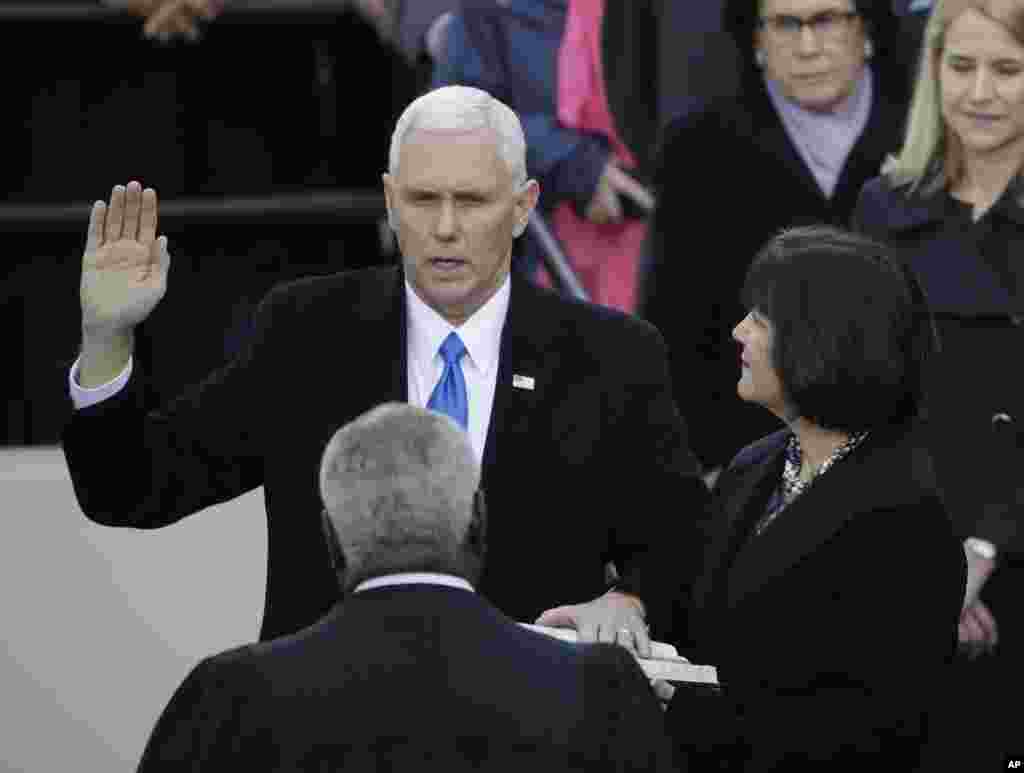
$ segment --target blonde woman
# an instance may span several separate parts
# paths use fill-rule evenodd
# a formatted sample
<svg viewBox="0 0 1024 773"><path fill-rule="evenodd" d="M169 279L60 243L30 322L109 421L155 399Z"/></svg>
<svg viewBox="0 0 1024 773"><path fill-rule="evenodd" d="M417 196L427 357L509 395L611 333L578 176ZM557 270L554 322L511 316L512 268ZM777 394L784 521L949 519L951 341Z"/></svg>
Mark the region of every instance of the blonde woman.
<svg viewBox="0 0 1024 773"><path fill-rule="evenodd" d="M945 736L959 738L956 749L943 749L943 760L962 750L962 769L993 769L1019 742L1019 719L1002 710L1003 699L1021 695L1021 655L1024 639L1018 596L1024 588L1024 530L1020 513L1024 502L1024 369L1020 355L1024 339L1024 185L1024 0L939 0L930 17L904 146L879 177L864 188L854 215L855 227L900 249L921 280L938 321L943 348L933 380L932 442L940 484L965 546L969 572L959 631L962 658L956 671L961 683Z"/></svg>

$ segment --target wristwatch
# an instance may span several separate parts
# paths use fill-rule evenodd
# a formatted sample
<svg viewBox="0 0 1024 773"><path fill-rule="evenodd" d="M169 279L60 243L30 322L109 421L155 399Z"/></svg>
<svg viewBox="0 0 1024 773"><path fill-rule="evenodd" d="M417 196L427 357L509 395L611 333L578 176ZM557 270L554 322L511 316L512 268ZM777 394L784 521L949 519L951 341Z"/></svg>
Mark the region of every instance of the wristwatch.
<svg viewBox="0 0 1024 773"><path fill-rule="evenodd" d="M994 544L986 540L974 537L969 537L964 542L964 546L979 556L990 561L995 559L996 555L996 548Z"/></svg>

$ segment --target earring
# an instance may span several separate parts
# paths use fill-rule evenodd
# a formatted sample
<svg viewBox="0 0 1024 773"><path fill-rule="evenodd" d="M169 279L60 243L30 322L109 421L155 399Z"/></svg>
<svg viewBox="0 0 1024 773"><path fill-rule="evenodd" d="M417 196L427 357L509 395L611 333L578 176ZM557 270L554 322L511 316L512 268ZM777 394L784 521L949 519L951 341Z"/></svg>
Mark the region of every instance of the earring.
<svg viewBox="0 0 1024 773"><path fill-rule="evenodd" d="M874 56L874 49L872 41L870 39L866 39L864 45L864 59L869 60Z"/></svg>
<svg viewBox="0 0 1024 773"><path fill-rule="evenodd" d="M765 65L765 55L762 49L755 49L754 61L758 68L763 69Z"/></svg>

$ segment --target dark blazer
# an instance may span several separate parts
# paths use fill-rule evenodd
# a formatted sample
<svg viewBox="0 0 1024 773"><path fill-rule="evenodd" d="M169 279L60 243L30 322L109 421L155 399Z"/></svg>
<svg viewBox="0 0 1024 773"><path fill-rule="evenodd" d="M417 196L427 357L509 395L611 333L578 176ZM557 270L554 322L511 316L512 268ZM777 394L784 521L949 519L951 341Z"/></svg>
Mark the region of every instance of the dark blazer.
<svg viewBox="0 0 1024 773"><path fill-rule="evenodd" d="M891 245L918 275L936 318L942 348L929 379L932 447L940 485L959 534L986 538L1020 561L1024 561L1024 530L1020 514L1024 499L1024 479L1020 472L1024 463L1024 362L1018 354L1024 345L1024 274L1017 268L1024 250L1024 186L1015 183L980 221L972 223L965 209L942 191L933 195L912 195L879 177L864 187L854 218L854 228Z"/></svg>
<svg viewBox="0 0 1024 773"><path fill-rule="evenodd" d="M436 771L517 770L657 771L671 769L661 709L638 664L623 648L612 645L574 645L523 629L472 592L435 585L409 585L379 588L354 594L318 623L294 635L230 651L202 661L179 687L157 723L138 768L141 773L168 771L343 771L421 770Z"/></svg>
<svg viewBox="0 0 1024 773"><path fill-rule="evenodd" d="M79 504L90 519L107 525L155 528L263 485L268 519L268 578L261 640L293 632L319 619L337 599L337 586L321 530L317 469L327 441L339 427L381 402L407 399L405 280L396 267L300 280L274 289L260 306L249 345L236 360L162 409L144 404L144 364L124 392L98 405L75 412L64 434L64 447ZM663 572L678 563L668 551L693 550L696 544L679 530L703 510L706 495L670 392L664 347L656 331L644 322L600 307L566 300L513 275L509 310L501 340L496 393L483 457L482 484L488 499L488 556L479 591L512 619L529 622L552 605L587 601L606 591L604 565L612 559L622 575L621 587L643 598L653 630L663 632L669 602ZM515 375L533 377L535 389L514 386Z"/></svg>
<svg viewBox="0 0 1024 773"><path fill-rule="evenodd" d="M904 428L873 432L856 450L825 473L758 536L751 535L782 475L786 429L745 448L722 475L715 490L716 526L692 600L690 645L698 661L716 664L724 695L704 698L694 707L691 693L678 693L667 717L680 739L697 738L709 755L733 754L739 770L819 770L823 764L885 762L890 770L912 770L925 730L925 712L933 688L941 686L944 665L954 652L965 581L965 558L935 489L929 455L915 435ZM694 727L690 717L697 715L707 727ZM841 770L869 769L838 764Z"/></svg>
<svg viewBox="0 0 1024 773"><path fill-rule="evenodd" d="M692 447L700 460L709 467L723 466L747 443L778 428L780 423L760 407L742 402L734 392L739 375L738 350L730 332L746 313L738 297L747 268L759 248L783 227L822 222L846 226L863 182L878 174L883 158L897 146L905 103L876 82L875 99L867 125L850 154L833 197L827 200L787 133L762 83L750 76L740 97L717 100L699 114L682 116L668 126L655 178L659 199L651 234L651 263L642 294L641 314L661 331L669 347L671 370L677 403L689 427Z"/></svg>

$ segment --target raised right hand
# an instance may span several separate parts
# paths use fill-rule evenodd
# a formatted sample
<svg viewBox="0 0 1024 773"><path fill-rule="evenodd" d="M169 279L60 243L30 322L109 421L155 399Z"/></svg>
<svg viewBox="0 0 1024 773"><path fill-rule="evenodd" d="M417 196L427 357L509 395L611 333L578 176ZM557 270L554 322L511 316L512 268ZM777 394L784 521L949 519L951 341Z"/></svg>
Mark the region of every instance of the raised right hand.
<svg viewBox="0 0 1024 773"><path fill-rule="evenodd" d="M139 182L131 182L126 186L118 185L113 188L109 205L97 200L91 211L80 286L83 334L85 340L107 340L130 334L136 325L145 319L165 294L170 261L166 237L156 238L157 216L157 197L155 191L148 188L143 191Z"/></svg>

